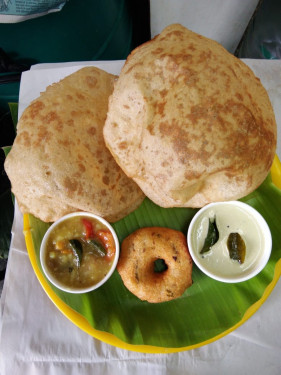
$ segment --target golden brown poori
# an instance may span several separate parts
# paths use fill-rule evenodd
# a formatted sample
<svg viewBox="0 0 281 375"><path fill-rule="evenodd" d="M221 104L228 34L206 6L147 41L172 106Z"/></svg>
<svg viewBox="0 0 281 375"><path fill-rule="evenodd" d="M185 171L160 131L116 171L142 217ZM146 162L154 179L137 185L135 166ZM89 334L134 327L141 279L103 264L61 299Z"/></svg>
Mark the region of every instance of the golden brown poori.
<svg viewBox="0 0 281 375"><path fill-rule="evenodd" d="M23 213L30 213L44 221L51 222L70 212L77 211L88 211L99 215L110 221L117 221L132 211L144 200L144 195L140 189L120 168L105 145L103 137L103 128L106 117L108 105L108 97L112 93L115 76L95 67L85 67L48 87L43 93L26 108L18 123L17 134L13 147L5 162L5 169L11 181L12 190Z"/></svg>
<svg viewBox="0 0 281 375"><path fill-rule="evenodd" d="M193 32L178 24L167 26L156 38L136 48L129 56L115 84L113 93L110 97L108 114L104 129L105 142L117 162L129 177L133 179L150 199L161 207L200 207L212 202L238 199L252 192L263 182L271 167L276 147L276 123L272 107L267 93L261 83L248 66L223 48L220 44Z"/></svg>

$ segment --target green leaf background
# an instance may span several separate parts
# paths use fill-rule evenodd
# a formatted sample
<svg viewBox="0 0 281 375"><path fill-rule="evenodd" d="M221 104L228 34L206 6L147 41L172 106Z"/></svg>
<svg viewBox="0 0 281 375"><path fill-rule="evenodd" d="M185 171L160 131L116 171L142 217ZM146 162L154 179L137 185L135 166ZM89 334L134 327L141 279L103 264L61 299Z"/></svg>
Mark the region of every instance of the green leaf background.
<svg viewBox="0 0 281 375"><path fill-rule="evenodd" d="M251 280L236 284L228 284L219 282L207 277L194 265L192 277L193 285L187 289L183 296L175 300L163 303L153 304L140 300L128 291L116 270L113 275L107 283L97 290L83 295L73 295L59 290L50 284L51 287L60 299L73 309L85 317L91 326L100 331L109 332L126 343L136 345L150 345L163 348L178 348L196 345L222 334L240 322L246 312L253 304L261 299L267 287L273 280L276 263L281 258L281 233L280 228L281 206L281 191L272 184L270 175L255 192L241 200L255 208L262 214L269 225L273 239L273 246L270 259L264 270ZM163 209L159 207L146 198L143 203L137 210L113 225L117 233L120 243L128 235L138 228L148 226L162 226L179 230L186 234L190 222L197 210L184 208ZM40 269L39 253L41 240L49 225L29 215L30 227L34 249L38 265Z"/></svg>

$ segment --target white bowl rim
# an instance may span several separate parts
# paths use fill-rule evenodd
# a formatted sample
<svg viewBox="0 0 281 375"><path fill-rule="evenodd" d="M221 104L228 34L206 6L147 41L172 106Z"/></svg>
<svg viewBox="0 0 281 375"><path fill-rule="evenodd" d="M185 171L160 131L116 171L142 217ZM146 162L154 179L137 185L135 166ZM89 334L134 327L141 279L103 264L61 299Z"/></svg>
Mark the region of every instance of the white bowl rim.
<svg viewBox="0 0 281 375"><path fill-rule="evenodd" d="M268 225L263 216L254 208L248 204L243 202L233 200L235 201L229 201L213 202L208 204L204 206L196 213L192 219L188 228L187 235L187 239L189 251L192 258L197 267L204 273L208 276L218 281L229 283L235 283L242 282L248 280L252 278L262 271L262 270L267 264L271 254L272 246L272 238L270 230ZM265 238L265 243L266 245L263 254L260 259L256 266L253 270L240 275L227 277L219 276L213 272L212 272L202 264L196 256L192 246L191 238L192 230L196 221L202 213L211 207L217 206L218 205L224 205L237 206L242 208L247 211L255 217L260 227L263 231Z"/></svg>
<svg viewBox="0 0 281 375"><path fill-rule="evenodd" d="M112 275L116 268L119 256L119 241L116 233L110 223L100 216L96 214L88 212L79 211L77 212L70 213L63 216L54 222L53 222L44 235L40 247L40 263L43 271L48 280L56 287L61 290L69 293L76 294L80 294L90 292L97 289L105 283ZM89 217L98 220L108 228L113 236L115 244L115 256L112 264L110 269L104 278L97 283L91 286L84 288L74 288L68 287L63 284L59 283L49 272L45 264L44 256L46 247L45 246L50 234L57 225L66 220L72 217L77 217L75 216Z"/></svg>

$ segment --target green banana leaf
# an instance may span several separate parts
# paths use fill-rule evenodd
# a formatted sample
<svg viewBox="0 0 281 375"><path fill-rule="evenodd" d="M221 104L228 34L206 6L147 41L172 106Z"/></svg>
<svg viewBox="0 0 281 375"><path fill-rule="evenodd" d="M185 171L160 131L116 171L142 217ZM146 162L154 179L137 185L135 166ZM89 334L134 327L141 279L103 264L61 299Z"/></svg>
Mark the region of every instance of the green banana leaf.
<svg viewBox="0 0 281 375"><path fill-rule="evenodd" d="M113 275L107 283L97 290L83 295L75 295L60 291L46 281L60 300L84 317L90 326L99 331L110 333L123 342L132 345L142 345L163 348L188 349L197 346L224 335L245 321L245 316L250 316L249 310L255 311L274 287L280 274L281 242L280 220L281 216L281 191L273 185L270 175L256 191L241 200L255 208L263 215L269 226L272 234L273 244L271 256L267 265L257 276L245 282L234 284L229 284L216 281L206 276L194 265L192 277L193 285L187 289L183 296L175 300L163 303L153 304L140 300L126 289L117 271ZM124 238L138 228L148 226L162 226L179 230L186 234L190 222L197 210L185 208L164 209L159 207L146 198L138 209L123 219L113 225L121 243ZM28 245L30 256L33 251L38 268L42 274L39 257L40 244L44 234L49 225L28 214L29 228L32 240L32 250Z"/></svg>
<svg viewBox="0 0 281 375"><path fill-rule="evenodd" d="M18 103L9 103L9 107L13 123L15 131L16 131L16 127L18 119Z"/></svg>
<svg viewBox="0 0 281 375"><path fill-rule="evenodd" d="M3 191L1 188L0 201L0 205L1 209L0 216L0 259L4 259L7 260L9 252L11 237L11 229L13 221L14 213L14 196L11 192L10 188L7 183L5 179L5 187L7 184L7 188ZM9 103L10 113L11 113L14 129L16 129L18 110L18 103ZM4 153L5 158L7 156L12 146L5 146L1 147ZM4 179L4 172L5 171L1 170L2 176ZM1 165L2 169L4 167Z"/></svg>

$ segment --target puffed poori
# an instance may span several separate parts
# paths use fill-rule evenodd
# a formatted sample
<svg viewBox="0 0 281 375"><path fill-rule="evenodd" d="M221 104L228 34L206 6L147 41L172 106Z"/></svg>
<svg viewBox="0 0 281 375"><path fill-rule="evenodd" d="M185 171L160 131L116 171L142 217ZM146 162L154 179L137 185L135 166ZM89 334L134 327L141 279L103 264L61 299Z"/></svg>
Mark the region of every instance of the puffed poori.
<svg viewBox="0 0 281 375"><path fill-rule="evenodd" d="M117 162L128 176L132 178L152 201L163 207L200 207L215 201L236 200L252 192L263 182L271 167L276 147L276 123L272 107L267 93L260 81L243 62L228 52L218 43L195 33L178 24L174 24L167 27L152 40L136 48L128 57L110 97L108 114L104 129L105 142Z"/></svg>
<svg viewBox="0 0 281 375"><path fill-rule="evenodd" d="M124 239L122 243L120 257L117 265L117 269L127 289L141 300L145 300L151 303L158 303L172 300L181 296L187 288L191 286L192 282L192 260L187 247L186 237L179 231L162 227L145 227L137 230ZM160 260L164 261L166 268L161 272L155 272L155 262Z"/></svg>
<svg viewBox="0 0 281 375"><path fill-rule="evenodd" d="M105 145L103 137L103 128L106 117L108 105L108 98L112 91L115 76L95 67L85 67L48 87L43 93L26 108L18 123L16 139L5 163L5 169L11 182L12 190L23 213L30 213L46 222L51 222L70 212L79 211L88 211L99 215L110 221L117 221L132 211L144 200L144 195L140 189L120 168Z"/></svg>

